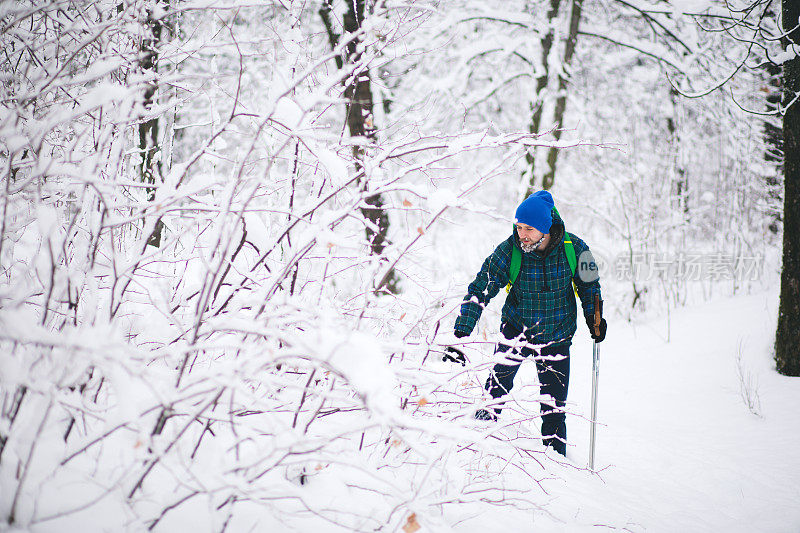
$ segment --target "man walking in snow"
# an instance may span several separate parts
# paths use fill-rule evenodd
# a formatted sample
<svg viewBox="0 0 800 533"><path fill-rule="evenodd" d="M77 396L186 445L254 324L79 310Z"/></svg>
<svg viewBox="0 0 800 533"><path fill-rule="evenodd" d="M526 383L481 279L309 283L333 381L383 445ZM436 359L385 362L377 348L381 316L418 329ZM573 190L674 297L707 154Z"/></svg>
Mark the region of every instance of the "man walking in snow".
<svg viewBox="0 0 800 533"><path fill-rule="evenodd" d="M569 380L569 351L572 338L576 331L577 309L574 293L580 297L584 317L595 343L605 339L606 321L602 318L597 335L594 326L594 297L601 294L596 265L587 245L575 235L567 233L549 192L539 191L527 198L516 210L513 234L498 246L484 262L474 281L470 284L455 325L455 336L460 338L470 335L478 322L483 309L502 287L506 287L508 294L502 310L501 332L510 344L499 343L494 351L506 353L506 363L497 363L484 386L494 400L511 391L515 374L524 358L534 354L542 395L552 397L552 402L541 402L543 443L566 455L566 417L564 412ZM502 409L500 402L475 413L475 419L496 420ZM457 349L450 347L447 351L463 356Z"/></svg>

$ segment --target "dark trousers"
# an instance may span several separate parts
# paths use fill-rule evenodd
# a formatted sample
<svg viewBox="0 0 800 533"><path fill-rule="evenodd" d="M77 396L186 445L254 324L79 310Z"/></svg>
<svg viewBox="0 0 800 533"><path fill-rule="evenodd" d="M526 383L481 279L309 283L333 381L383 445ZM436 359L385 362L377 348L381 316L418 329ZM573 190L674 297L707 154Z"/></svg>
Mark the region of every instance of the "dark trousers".
<svg viewBox="0 0 800 533"><path fill-rule="evenodd" d="M511 341L516 340L515 346L499 343L494 353L502 352L507 354L508 364L496 364L484 387L494 399L505 395L512 389L515 376L523 359L533 354L537 369L541 394L551 396L555 402L541 402L540 406L542 414L542 433L544 444L552 447L561 454L565 456L567 435L566 426L566 415L563 410L567 397L569 378L569 343L544 346L538 352L526 344L522 332L512 325L504 324L501 329L505 338ZM498 414L501 408L494 408Z"/></svg>

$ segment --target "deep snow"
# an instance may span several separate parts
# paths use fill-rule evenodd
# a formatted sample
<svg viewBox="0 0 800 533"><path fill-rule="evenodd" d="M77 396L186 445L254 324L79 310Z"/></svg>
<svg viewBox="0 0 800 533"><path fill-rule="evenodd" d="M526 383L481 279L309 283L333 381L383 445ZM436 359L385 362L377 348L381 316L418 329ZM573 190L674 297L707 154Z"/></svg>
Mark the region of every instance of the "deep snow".
<svg viewBox="0 0 800 533"><path fill-rule="evenodd" d="M776 290L761 294L732 297L672 312L668 342L666 318L636 325L610 319L608 339L600 345L599 420L596 454L597 476L574 467L585 468L588 461L589 421L591 386L591 343L581 328L573 343L568 423L570 446L565 464L551 468L556 478L543 483L549 494L545 511L533 515L510 512L484 513L460 524L457 531L584 531L609 528L633 531L670 532L800 532L800 378L783 377L776 372L770 355L777 313ZM753 414L742 399L738 366L760 401L759 415ZM514 388L536 380L532 363L525 363L517 376ZM741 349L741 365L736 359Z"/></svg>

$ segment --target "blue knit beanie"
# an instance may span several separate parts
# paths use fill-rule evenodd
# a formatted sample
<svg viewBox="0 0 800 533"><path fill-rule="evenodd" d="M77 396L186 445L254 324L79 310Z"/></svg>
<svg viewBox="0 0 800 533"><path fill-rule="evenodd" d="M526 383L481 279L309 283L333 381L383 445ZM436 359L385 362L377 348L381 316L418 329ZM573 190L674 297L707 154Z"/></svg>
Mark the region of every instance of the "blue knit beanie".
<svg viewBox="0 0 800 533"><path fill-rule="evenodd" d="M542 190L531 195L520 204L515 213L515 222L525 224L534 228L544 234L549 233L552 223L552 216L551 211L554 206L554 202L550 193L546 191Z"/></svg>

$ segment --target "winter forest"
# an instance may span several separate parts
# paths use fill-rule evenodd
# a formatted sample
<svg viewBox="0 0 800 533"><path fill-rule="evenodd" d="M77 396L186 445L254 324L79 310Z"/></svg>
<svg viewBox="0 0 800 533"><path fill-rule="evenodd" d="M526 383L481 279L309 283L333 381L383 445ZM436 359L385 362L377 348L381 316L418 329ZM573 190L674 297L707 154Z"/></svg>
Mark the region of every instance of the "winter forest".
<svg viewBox="0 0 800 533"><path fill-rule="evenodd" d="M799 531L800 353L800 151L800 4L784 0L0 0L0 160L2 168L0 239L0 531L332 531ZM481 424L472 414L490 400L483 387L495 360L504 290L487 306L473 335L456 339L452 329L468 286L491 251L511 234L515 208L529 193L550 190L566 227L590 245L599 269L609 339L602 343L598 420L589 416L592 342L581 317L573 343L566 458L543 446L536 370L524 362L499 422ZM588 468L590 423L597 422L597 465ZM466 353L465 366L442 359L448 345Z"/></svg>

